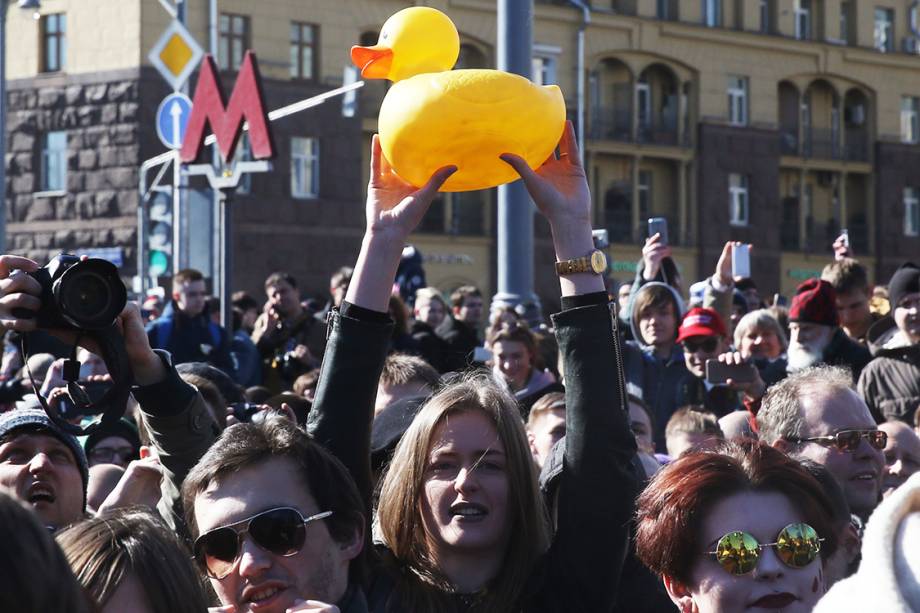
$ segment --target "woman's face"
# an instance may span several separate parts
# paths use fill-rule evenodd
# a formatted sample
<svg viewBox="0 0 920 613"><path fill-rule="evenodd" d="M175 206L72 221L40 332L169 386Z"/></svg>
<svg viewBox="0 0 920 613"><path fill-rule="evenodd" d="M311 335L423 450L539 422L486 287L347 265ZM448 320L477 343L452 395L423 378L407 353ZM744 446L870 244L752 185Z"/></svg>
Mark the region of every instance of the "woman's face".
<svg viewBox="0 0 920 613"><path fill-rule="evenodd" d="M508 538L508 504L509 488L508 465L504 447L492 420L481 410L469 410L448 415L435 429L425 471L421 504L422 518L429 546L437 560L442 561L451 556L480 553L487 555L503 552Z"/></svg>
<svg viewBox="0 0 920 613"><path fill-rule="evenodd" d="M802 568L790 567L780 560L774 547L763 547L753 572L742 575L733 575L723 569L713 557L704 552L715 551L719 539L728 532L743 531L749 533L760 543L775 543L778 535L787 525L805 520L785 495L779 493L745 492L729 496L716 503L704 519L699 541L700 552L691 570L690 584L685 586L666 580L666 585L673 601L683 610L693 610L702 613L731 613L743 611L782 611L786 613L805 613L812 610L825 591L825 585L821 557Z"/></svg>
<svg viewBox="0 0 920 613"><path fill-rule="evenodd" d="M772 360L780 356L782 349L779 339L774 331L767 328L754 326L742 337L739 351L745 359L758 358L766 358Z"/></svg>

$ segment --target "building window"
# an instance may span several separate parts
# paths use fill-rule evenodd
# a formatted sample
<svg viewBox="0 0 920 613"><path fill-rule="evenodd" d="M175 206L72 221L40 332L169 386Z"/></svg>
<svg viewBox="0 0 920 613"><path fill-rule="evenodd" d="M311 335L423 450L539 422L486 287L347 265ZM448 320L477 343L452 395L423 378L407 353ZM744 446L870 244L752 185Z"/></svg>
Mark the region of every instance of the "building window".
<svg viewBox="0 0 920 613"><path fill-rule="evenodd" d="M639 209L639 219L645 219L650 216L652 197L652 171L640 170L638 174L638 179L637 190Z"/></svg>
<svg viewBox="0 0 920 613"><path fill-rule="evenodd" d="M66 65L66 16L62 13L45 15L41 17L42 52L41 57L41 72L47 72L63 71Z"/></svg>
<svg viewBox="0 0 920 613"><path fill-rule="evenodd" d="M651 102L651 90L650 85L643 76L640 81L637 82L636 87L637 92L638 126L641 129L650 129L652 119Z"/></svg>
<svg viewBox="0 0 920 613"><path fill-rule="evenodd" d="M728 87L729 120L732 125L745 126L748 122L748 81L746 77L734 76L729 76Z"/></svg>
<svg viewBox="0 0 920 613"><path fill-rule="evenodd" d="M902 98L901 115L901 139L903 143L916 144L920 143L920 97L903 96Z"/></svg>
<svg viewBox="0 0 920 613"><path fill-rule="evenodd" d="M848 44L850 43L850 25L851 1L842 1L840 7L839 27L840 31L839 36L840 40Z"/></svg>
<svg viewBox="0 0 920 613"><path fill-rule="evenodd" d="M556 60L554 57L540 56L532 58L532 79L538 85L556 84Z"/></svg>
<svg viewBox="0 0 920 613"><path fill-rule="evenodd" d="M904 205L905 209L904 228L904 234L908 236L920 236L920 190L916 187L908 187L904 189Z"/></svg>
<svg viewBox="0 0 920 613"><path fill-rule="evenodd" d="M67 133L63 130L46 133L42 138L41 167L41 191L63 191L66 187L67 157Z"/></svg>
<svg viewBox="0 0 920 613"><path fill-rule="evenodd" d="M311 137L292 137L291 142L291 194L293 198L302 199L317 198L319 194L319 139Z"/></svg>
<svg viewBox="0 0 920 613"><path fill-rule="evenodd" d="M250 28L248 16L225 13L221 13L219 19L219 34L218 65L221 70L238 70L242 63L245 52L250 46L249 41Z"/></svg>
<svg viewBox="0 0 920 613"><path fill-rule="evenodd" d="M811 30L811 0L794 0L794 7L795 38L801 40L811 39L812 35Z"/></svg>
<svg viewBox="0 0 920 613"><path fill-rule="evenodd" d="M773 0L760 0L759 4L760 26L759 32L767 34L773 31Z"/></svg>
<svg viewBox="0 0 920 613"><path fill-rule="evenodd" d="M894 34L893 29L894 15L894 11L890 9L875 8L874 47L881 52L894 52Z"/></svg>
<svg viewBox="0 0 920 613"><path fill-rule="evenodd" d="M720 27L722 22L721 7L721 0L703 0L703 24L708 27Z"/></svg>
<svg viewBox="0 0 920 613"><path fill-rule="evenodd" d="M290 76L295 79L314 80L316 76L317 56L316 57L318 27L312 24L293 22L291 26L290 55Z"/></svg>
<svg viewBox="0 0 920 613"><path fill-rule="evenodd" d="M673 21L678 19L678 11L677 0L657 0L657 18L663 20L669 20Z"/></svg>
<svg viewBox="0 0 920 613"><path fill-rule="evenodd" d="M749 223L749 205L748 176L739 174L733 173L729 175L730 225L747 226Z"/></svg>

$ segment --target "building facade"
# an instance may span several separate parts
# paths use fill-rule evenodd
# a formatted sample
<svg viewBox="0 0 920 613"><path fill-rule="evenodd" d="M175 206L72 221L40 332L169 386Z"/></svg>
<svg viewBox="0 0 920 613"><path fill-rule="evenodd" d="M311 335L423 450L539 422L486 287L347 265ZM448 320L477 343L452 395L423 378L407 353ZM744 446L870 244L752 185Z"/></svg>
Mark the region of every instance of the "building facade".
<svg viewBox="0 0 920 613"><path fill-rule="evenodd" d="M592 0L589 23L571 2L535 1L534 80L561 85L573 120L584 125L586 167L594 198L594 226L608 230L614 277L632 278L649 217L666 217L676 260L688 280L710 273L727 239L753 243L752 268L765 293L791 293L798 282L819 272L839 231L846 228L856 254L882 282L901 261L920 255L920 11L915 1L817 0ZM136 271L139 166L164 150L153 130L156 107L170 89L145 58L171 19L154 0L43 0L38 20L10 5L7 18L7 230L10 249L42 261L59 251L106 248L118 252L126 279ZM233 286L260 295L263 278L278 268L294 273L306 294L325 295L331 271L353 262L361 240L370 139L386 84L370 81L359 91L356 114L345 113L339 99L272 123L278 155L271 173L252 175L231 200L236 258ZM270 110L340 86L351 44L374 42L385 18L407 5L425 4L448 12L461 32L460 68L495 66L496 8L494 0L315 0L310 2L218 0L218 22L210 24L208 0L187 0L187 25L205 49L213 32L224 86L229 91L244 49L252 48L258 56ZM445 290L470 282L495 292L495 190L441 196L412 240L424 254L429 282ZM212 207L201 180L192 178L183 224L189 229L185 263L210 271L213 264ZM536 289L548 309L559 303L547 226L536 222ZM576 84L580 73L586 78L585 96L579 106ZM583 28L586 52L579 58L576 39Z"/></svg>

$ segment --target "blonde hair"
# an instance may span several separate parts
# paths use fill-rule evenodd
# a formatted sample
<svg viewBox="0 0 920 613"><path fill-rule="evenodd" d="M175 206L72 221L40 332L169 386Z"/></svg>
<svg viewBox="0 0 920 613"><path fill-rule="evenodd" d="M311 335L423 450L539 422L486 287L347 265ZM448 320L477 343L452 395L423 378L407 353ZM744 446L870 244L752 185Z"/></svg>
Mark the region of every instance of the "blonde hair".
<svg viewBox="0 0 920 613"><path fill-rule="evenodd" d="M451 594L455 589L438 567L428 546L421 511L425 477L431 445L436 428L450 416L468 412L480 411L492 420L505 451L508 481L508 514L509 538L501 570L490 582L475 610L501 613L518 609L525 585L538 560L548 547L550 536L549 519L538 488L536 467L533 462L520 413L515 401L485 373L473 373L439 391L421 409L398 444L391 466L398 468L387 471L382 483L378 516L382 535L397 567L399 601L408 611L449 611L453 609Z"/></svg>

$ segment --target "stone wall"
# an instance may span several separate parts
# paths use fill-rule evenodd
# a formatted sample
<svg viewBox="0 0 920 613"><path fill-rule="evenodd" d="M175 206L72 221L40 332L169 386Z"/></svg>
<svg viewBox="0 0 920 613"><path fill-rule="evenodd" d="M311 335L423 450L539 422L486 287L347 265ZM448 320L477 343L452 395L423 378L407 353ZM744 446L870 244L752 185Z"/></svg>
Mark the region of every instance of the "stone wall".
<svg viewBox="0 0 920 613"><path fill-rule="evenodd" d="M734 127L702 123L699 127L698 185L699 263L700 276L712 274L725 243L730 240L756 244L756 256L751 259L752 276L757 279L761 295L769 295L779 290L780 283L779 180L779 143L776 131L753 128ZM729 193L729 176L733 172L749 177L749 222L747 226L730 226Z"/></svg>
<svg viewBox="0 0 920 613"><path fill-rule="evenodd" d="M59 252L98 247L122 247L124 251L123 273L128 277L135 271L137 186L137 174L141 153L138 140L138 120L140 108L139 81L136 73L126 72L110 76L118 78L97 82L84 78L57 76L10 82L7 118L8 141L7 166L7 244L9 250L43 262ZM67 130L68 138L66 189L59 195L35 195L41 188L41 136L56 130Z"/></svg>
<svg viewBox="0 0 920 613"><path fill-rule="evenodd" d="M876 275L881 283L887 283L894 271L905 261L920 261L920 238L904 236L904 190L907 186L920 188L920 146L896 143L878 142L876 149L876 205L874 225L875 230L876 250L878 254Z"/></svg>

